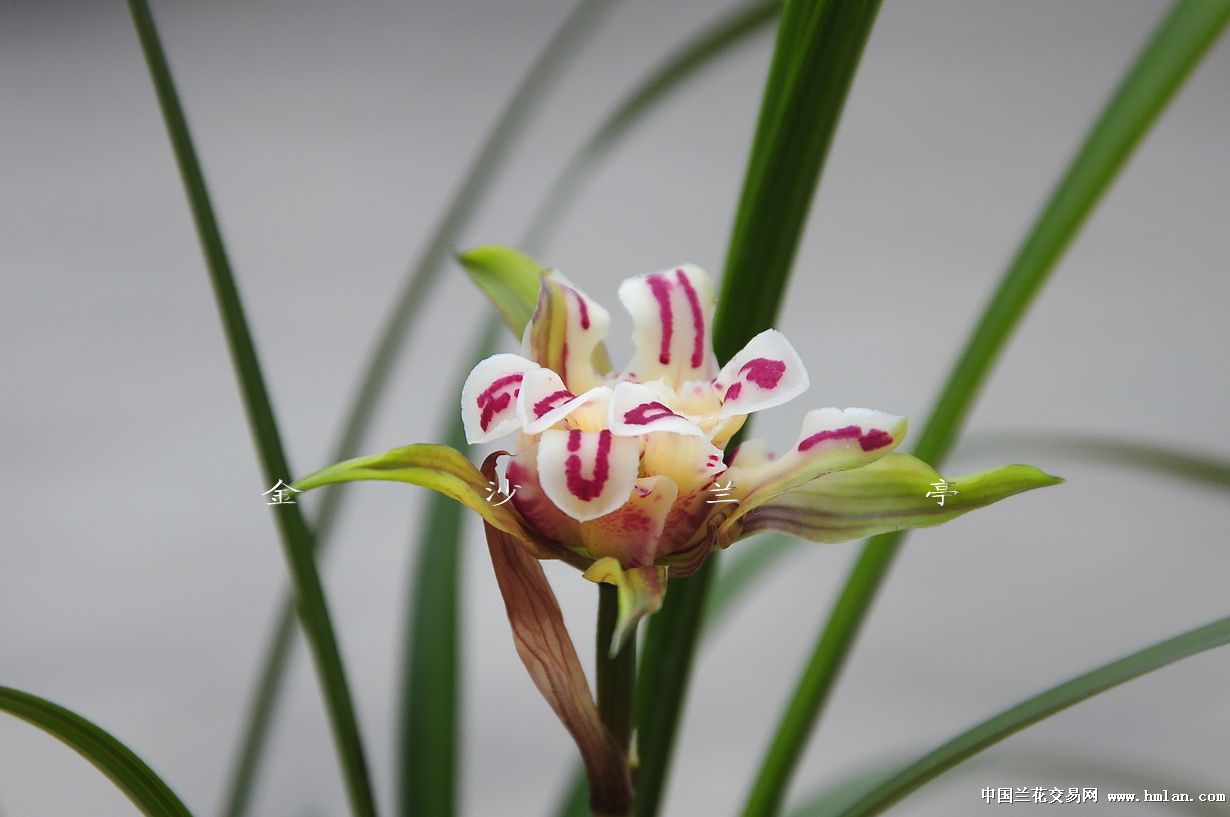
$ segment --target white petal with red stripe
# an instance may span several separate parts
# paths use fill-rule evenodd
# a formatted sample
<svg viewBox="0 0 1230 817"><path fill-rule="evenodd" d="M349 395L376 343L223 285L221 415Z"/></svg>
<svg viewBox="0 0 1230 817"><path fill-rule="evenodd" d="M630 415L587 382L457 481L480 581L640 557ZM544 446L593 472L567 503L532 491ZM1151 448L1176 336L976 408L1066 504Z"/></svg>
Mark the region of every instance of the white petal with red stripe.
<svg viewBox="0 0 1230 817"><path fill-rule="evenodd" d="M565 419L586 403L591 402L604 387L598 387L578 396L567 389L558 374L546 368L540 368L526 373L520 387L520 394L517 401L517 410L522 429L525 433L533 435L541 433Z"/></svg>
<svg viewBox="0 0 1230 817"><path fill-rule="evenodd" d="M573 430L548 430L540 437L537 462L540 485L553 504L574 519L587 521L614 511L628 500L637 479L640 454L640 440L632 437L617 437L609 430L591 431Z"/></svg>
<svg viewBox="0 0 1230 817"><path fill-rule="evenodd" d="M666 405L662 391L648 385L624 381L615 386L610 404L608 426L617 436L638 436L653 432L667 432L686 435L703 436L704 432L692 421L674 412Z"/></svg>
<svg viewBox="0 0 1230 817"><path fill-rule="evenodd" d="M663 378L673 387L689 380L711 380L717 368L712 351L710 325L716 301L712 281L704 270L694 265L684 265L660 272L625 280L620 287L618 296L634 320L633 338L636 350L626 374L642 382Z"/></svg>
<svg viewBox="0 0 1230 817"><path fill-rule="evenodd" d="M467 441L471 444L483 443L499 437L520 427L517 409L517 399L525 373L541 368L537 364L516 354L500 353L480 361L469 374L462 389L461 410Z"/></svg>
<svg viewBox="0 0 1230 817"><path fill-rule="evenodd" d="M721 370L715 384L722 400L719 416L724 417L754 412L782 404L805 392L809 385L809 379L799 355L781 332L769 329L752 338Z"/></svg>
<svg viewBox="0 0 1230 817"><path fill-rule="evenodd" d="M609 368L604 348L599 347L609 328L610 314L556 271L552 270L542 278L537 305L531 321L526 327L522 341L522 351L524 355L557 372L569 389L576 394L601 384Z"/></svg>
<svg viewBox="0 0 1230 817"><path fill-rule="evenodd" d="M898 446L906 434L907 418L874 410L858 408L825 408L810 411L805 417L801 434L792 449L778 458L766 461L749 452L746 467L742 456L736 456L736 464L726 473L734 480L737 492L745 498L739 512L744 512L778 494L831 472L864 466L886 455Z"/></svg>

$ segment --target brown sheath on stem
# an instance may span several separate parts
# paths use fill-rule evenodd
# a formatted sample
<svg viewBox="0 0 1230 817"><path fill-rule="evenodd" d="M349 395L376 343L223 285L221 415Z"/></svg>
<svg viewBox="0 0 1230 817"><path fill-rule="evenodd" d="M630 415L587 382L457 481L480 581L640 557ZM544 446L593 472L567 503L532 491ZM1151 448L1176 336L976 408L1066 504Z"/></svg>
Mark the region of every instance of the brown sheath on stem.
<svg viewBox="0 0 1230 817"><path fill-rule="evenodd" d="M516 649L536 686L573 737L581 755L590 782L591 806L595 817L625 817L632 813L633 793L628 758L607 727L603 724L575 648L567 632L557 600L538 562L516 538L484 523L491 559L513 633Z"/></svg>

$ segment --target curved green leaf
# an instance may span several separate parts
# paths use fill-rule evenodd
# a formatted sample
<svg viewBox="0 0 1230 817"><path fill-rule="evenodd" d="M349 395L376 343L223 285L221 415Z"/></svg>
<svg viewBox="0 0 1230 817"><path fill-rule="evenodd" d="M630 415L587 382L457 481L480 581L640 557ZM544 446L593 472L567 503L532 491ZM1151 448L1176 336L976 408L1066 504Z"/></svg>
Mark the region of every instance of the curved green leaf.
<svg viewBox="0 0 1230 817"><path fill-rule="evenodd" d="M1063 253L1141 139L1230 19L1230 0L1179 0L1160 24L1103 111L1017 253L954 366L916 446L915 455L939 466L955 441L976 396L1013 331ZM778 813L795 768L837 676L905 534L899 532L875 536L862 551L816 643L808 663L783 714L749 796L744 815L764 817Z"/></svg>
<svg viewBox="0 0 1230 817"><path fill-rule="evenodd" d="M7 687L0 687L0 710L26 721L53 736L80 754L109 778L141 812L149 817L191 817L191 813L165 782L131 750L107 732L74 712L37 696Z"/></svg>
<svg viewBox="0 0 1230 817"><path fill-rule="evenodd" d="M460 614L460 563L465 506L440 493L432 493L417 538L417 558L406 597L407 605L398 718L396 793L399 812L406 817L429 815L448 817L456 812L457 764L459 749L460 639L458 621ZM448 412L445 444L459 449L467 445L459 411L454 407ZM492 354L500 327L494 318L489 319L472 357L476 361ZM462 390L459 382L452 393Z"/></svg>
<svg viewBox="0 0 1230 817"><path fill-rule="evenodd" d="M754 0L731 10L691 37L650 72L647 77L631 90L593 132L553 181L526 230L524 245L535 249L543 245L581 188L599 164L640 121L682 85L720 56L727 56L735 46L746 43L753 35L764 31L777 16L781 6L781 0Z"/></svg>
<svg viewBox="0 0 1230 817"><path fill-rule="evenodd" d="M128 0L128 6L173 148L204 255L253 437L266 482L277 488L290 472L256 351L217 221L167 59L146 0ZM294 590L296 609L314 659L351 810L357 817L375 817L376 807L353 703L323 590L313 557L314 539L300 513L297 503L281 503L274 512Z"/></svg>
<svg viewBox="0 0 1230 817"><path fill-rule="evenodd" d="M329 460L335 462L354 456L359 450L413 326L462 231L470 220L548 91L619 0L580 0L548 41L492 125L458 189L427 240L423 250L411 269L360 377L341 432ZM222 813L227 817L241 817L247 812L255 778L265 749L275 703L281 689L293 643L293 621L290 598L283 600L258 676L239 749L231 773ZM317 516L317 547L323 549L328 542L340 513L345 491L337 490L325 494Z"/></svg>
<svg viewBox="0 0 1230 817"><path fill-rule="evenodd" d="M1163 474L1225 490L1230 489L1230 461L1201 452L1187 452L1165 445L1148 443L1133 439L1077 432L1005 432L977 435L958 447L956 456L992 451L1025 449L1072 460L1128 466L1154 474Z"/></svg>
<svg viewBox="0 0 1230 817"><path fill-rule="evenodd" d="M714 344L719 360L728 360L755 334L771 326L782 300L802 230L851 83L880 4L878 0L789 0L785 6L730 243L714 326ZM660 613L651 619L646 634L643 668L638 680L638 817L656 817L662 801L709 588L717 561L712 557L692 577L674 582Z"/></svg>
<svg viewBox="0 0 1230 817"><path fill-rule="evenodd" d="M1036 722L1111 688L1190 656L1230 643L1230 616L1166 640L1072 679L1027 700L983 722L931 751L882 783L840 812L841 817L868 817L879 813L954 765Z"/></svg>
<svg viewBox="0 0 1230 817"><path fill-rule="evenodd" d="M990 774L1007 773L1019 778L1030 777L1035 780L1046 780L1097 784L1109 790L1164 790L1194 792L1215 792L1219 786L1211 781L1191 778L1173 769L1165 769L1103 757L1093 757L1064 751L1062 747L1035 746L1015 751L1002 748L992 755L974 757L942 773L931 784L964 782L975 776L984 784ZM891 760L868 764L808 797L789 810L789 817L836 817L888 780L907 765L899 756ZM1198 817L1208 817L1209 803L1171 801L1166 808Z"/></svg>

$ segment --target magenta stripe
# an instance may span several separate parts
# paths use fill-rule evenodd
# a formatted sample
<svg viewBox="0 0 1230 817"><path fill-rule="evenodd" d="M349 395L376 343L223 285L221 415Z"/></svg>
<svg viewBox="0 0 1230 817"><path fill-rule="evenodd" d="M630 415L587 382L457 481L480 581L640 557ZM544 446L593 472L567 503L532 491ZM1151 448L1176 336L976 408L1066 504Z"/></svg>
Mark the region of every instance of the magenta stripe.
<svg viewBox="0 0 1230 817"><path fill-rule="evenodd" d="M673 331L673 318L670 300L670 283L661 275L653 275L648 277L646 281L659 307L659 315L662 331L659 360L660 364L665 365L669 364L671 359L671 342Z"/></svg>
<svg viewBox="0 0 1230 817"><path fill-rule="evenodd" d="M590 501L600 496L603 488L609 477L612 436L610 430L604 430L599 433L598 447L595 454L592 478L586 479L581 474L582 464L580 454L570 453L565 462L566 483L569 492L582 501ZM581 448L582 432L575 429L570 431L567 446L569 452L577 452Z"/></svg>
<svg viewBox="0 0 1230 817"><path fill-rule="evenodd" d="M810 436L799 443L798 450L804 452L817 445L828 440L839 439L857 439L863 451L871 451L890 445L893 439L888 432L878 429L872 429L864 434L858 425L851 425L839 429L822 431Z"/></svg>
<svg viewBox="0 0 1230 817"><path fill-rule="evenodd" d="M552 393L535 403L532 409L536 418L540 418L561 405L568 400L574 397L573 393L566 389L562 389Z"/></svg>
<svg viewBox="0 0 1230 817"><path fill-rule="evenodd" d="M692 368L697 369L701 367L704 357L704 318L698 295L691 283L682 269L676 269L676 276L683 288L690 304L694 327L693 349L690 363Z"/></svg>

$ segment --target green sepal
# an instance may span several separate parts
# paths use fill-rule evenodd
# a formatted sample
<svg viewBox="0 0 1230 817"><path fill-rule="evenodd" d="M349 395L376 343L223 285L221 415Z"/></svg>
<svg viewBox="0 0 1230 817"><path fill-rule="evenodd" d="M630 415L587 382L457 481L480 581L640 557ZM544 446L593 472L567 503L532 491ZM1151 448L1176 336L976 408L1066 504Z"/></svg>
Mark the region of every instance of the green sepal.
<svg viewBox="0 0 1230 817"><path fill-rule="evenodd" d="M892 531L939 525L970 511L1025 491L1058 484L1064 481L1028 465L1011 465L948 480L927 464L910 455L895 452L864 467L829 474L780 495L743 516L728 530L724 530L719 544L724 547L739 539L770 528L818 542L837 543Z"/></svg>
<svg viewBox="0 0 1230 817"><path fill-rule="evenodd" d="M604 557L594 562L583 574L584 578L593 582L613 585L618 590L618 615L609 650L609 657L614 658L633 634L639 621L646 616L658 611L661 607L666 587L667 567L657 565L625 569L614 557Z"/></svg>
<svg viewBox="0 0 1230 817"><path fill-rule="evenodd" d="M542 547L534 536L529 533L511 503L494 501L494 471L487 477L462 454L449 446L434 444L415 444L374 455L351 459L323 469L295 482L291 487L298 491L307 491L327 485L366 480L401 482L429 488L464 504L497 529L520 539L536 558L551 559L560 556Z"/></svg>
<svg viewBox="0 0 1230 817"><path fill-rule="evenodd" d="M535 259L516 249L502 245L483 245L458 254L457 259L474 282L493 304L507 326L520 338L531 318L537 305L541 274L545 270Z"/></svg>

